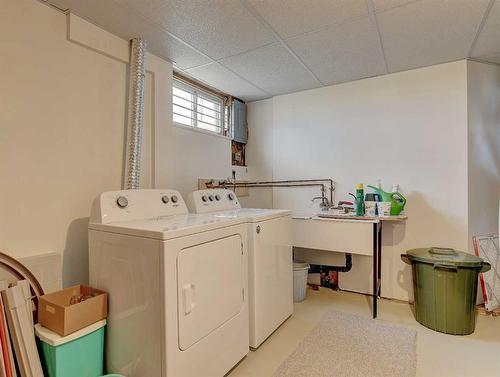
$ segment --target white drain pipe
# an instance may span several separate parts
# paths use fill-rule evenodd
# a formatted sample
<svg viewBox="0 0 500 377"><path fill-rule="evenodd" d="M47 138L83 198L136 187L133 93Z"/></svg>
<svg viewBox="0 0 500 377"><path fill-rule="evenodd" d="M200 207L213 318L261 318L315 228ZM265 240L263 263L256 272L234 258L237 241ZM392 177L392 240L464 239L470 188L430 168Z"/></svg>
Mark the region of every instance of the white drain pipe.
<svg viewBox="0 0 500 377"><path fill-rule="evenodd" d="M123 186L127 189L138 189L140 185L140 174L141 152L142 137L144 125L144 103L145 69L146 40L139 38L133 38L131 42L129 72L128 113L125 170Z"/></svg>

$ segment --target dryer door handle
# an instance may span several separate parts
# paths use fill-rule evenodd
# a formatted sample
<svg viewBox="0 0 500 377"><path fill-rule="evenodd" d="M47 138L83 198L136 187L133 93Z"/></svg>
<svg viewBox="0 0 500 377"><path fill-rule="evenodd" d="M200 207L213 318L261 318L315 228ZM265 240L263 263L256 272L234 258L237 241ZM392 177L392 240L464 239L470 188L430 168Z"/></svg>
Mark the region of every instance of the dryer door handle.
<svg viewBox="0 0 500 377"><path fill-rule="evenodd" d="M183 303L184 315L186 315L190 314L192 310L195 306L194 298L195 288L194 284L188 283L183 286L182 295L183 293Z"/></svg>

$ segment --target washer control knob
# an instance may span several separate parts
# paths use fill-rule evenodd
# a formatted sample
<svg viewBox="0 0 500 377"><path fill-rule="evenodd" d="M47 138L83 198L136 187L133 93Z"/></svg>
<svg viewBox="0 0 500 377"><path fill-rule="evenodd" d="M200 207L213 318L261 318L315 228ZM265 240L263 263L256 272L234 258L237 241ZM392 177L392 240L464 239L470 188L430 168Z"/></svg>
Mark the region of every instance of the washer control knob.
<svg viewBox="0 0 500 377"><path fill-rule="evenodd" d="M208 197L211 202L214 201L214 196L213 195L209 195L209 197Z"/></svg>
<svg viewBox="0 0 500 377"><path fill-rule="evenodd" d="M117 198L116 203L120 208L124 208L128 206L128 200L125 196L121 196Z"/></svg>
<svg viewBox="0 0 500 377"><path fill-rule="evenodd" d="M203 195L201 198L203 202L207 202L208 198L206 195Z"/></svg>
<svg viewBox="0 0 500 377"><path fill-rule="evenodd" d="M178 197L175 195L174 195L170 198L173 203L177 203L178 201Z"/></svg>
<svg viewBox="0 0 500 377"><path fill-rule="evenodd" d="M215 200L218 201L220 201L221 198L219 194L216 194L215 196Z"/></svg>
<svg viewBox="0 0 500 377"><path fill-rule="evenodd" d="M228 199L231 201L233 201L235 197L233 193L229 193L228 195Z"/></svg>
<svg viewBox="0 0 500 377"><path fill-rule="evenodd" d="M165 204L167 204L169 201L169 197L167 195L163 195L161 198L162 202Z"/></svg>

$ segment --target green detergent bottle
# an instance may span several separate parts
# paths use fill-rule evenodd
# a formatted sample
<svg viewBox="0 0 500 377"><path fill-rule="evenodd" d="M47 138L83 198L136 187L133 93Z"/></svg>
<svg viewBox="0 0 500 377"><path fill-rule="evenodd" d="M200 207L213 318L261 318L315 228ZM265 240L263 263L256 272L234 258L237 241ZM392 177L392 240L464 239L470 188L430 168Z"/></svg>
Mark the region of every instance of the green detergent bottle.
<svg viewBox="0 0 500 377"><path fill-rule="evenodd" d="M356 216L362 216L365 214L364 201L364 188L363 183L359 183L356 187L356 203L355 201Z"/></svg>
<svg viewBox="0 0 500 377"><path fill-rule="evenodd" d="M407 201L405 197L399 192L386 192L379 188L375 187L371 185L366 186L369 187L375 191L380 195L382 202L391 202L391 209L390 213L392 216L396 216L400 214L404 208Z"/></svg>

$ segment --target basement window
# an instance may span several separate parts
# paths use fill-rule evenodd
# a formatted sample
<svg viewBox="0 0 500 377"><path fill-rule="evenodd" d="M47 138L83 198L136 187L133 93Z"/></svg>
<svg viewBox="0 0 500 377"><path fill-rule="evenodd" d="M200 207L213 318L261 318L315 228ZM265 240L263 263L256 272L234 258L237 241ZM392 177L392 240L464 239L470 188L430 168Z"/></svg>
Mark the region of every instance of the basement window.
<svg viewBox="0 0 500 377"><path fill-rule="evenodd" d="M227 135L227 131L224 120L224 98L211 93L196 86L176 79L173 80L173 121L175 125L191 128L220 135Z"/></svg>

